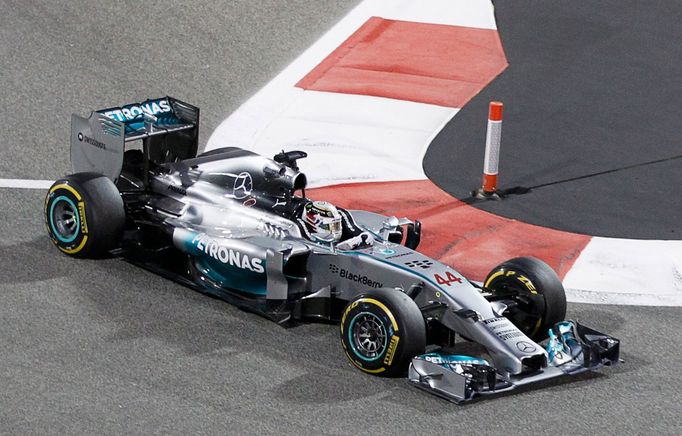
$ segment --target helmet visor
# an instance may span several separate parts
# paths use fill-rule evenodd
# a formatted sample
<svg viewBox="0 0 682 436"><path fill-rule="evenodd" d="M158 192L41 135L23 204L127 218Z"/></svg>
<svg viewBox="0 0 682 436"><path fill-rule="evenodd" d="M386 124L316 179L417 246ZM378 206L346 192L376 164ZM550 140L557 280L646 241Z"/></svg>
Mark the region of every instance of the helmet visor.
<svg viewBox="0 0 682 436"><path fill-rule="evenodd" d="M338 240L341 236L342 232L342 225L340 217L321 217L321 221L318 227L322 230L329 233L329 234L334 236L334 238Z"/></svg>

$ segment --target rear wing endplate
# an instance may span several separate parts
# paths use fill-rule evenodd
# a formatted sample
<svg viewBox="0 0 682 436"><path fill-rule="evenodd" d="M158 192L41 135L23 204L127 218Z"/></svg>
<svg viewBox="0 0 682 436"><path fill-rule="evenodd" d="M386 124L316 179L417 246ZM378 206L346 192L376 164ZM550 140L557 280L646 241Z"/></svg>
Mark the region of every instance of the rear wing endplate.
<svg viewBox="0 0 682 436"><path fill-rule="evenodd" d="M143 144L142 151L144 156L145 170L149 169L149 163L160 164L195 157L198 147L199 108L170 97L165 97L128 105L93 111L88 118L72 115L71 132L71 160L74 173L91 171L100 173L115 181L119 176L123 167L125 144L132 141L141 140Z"/></svg>

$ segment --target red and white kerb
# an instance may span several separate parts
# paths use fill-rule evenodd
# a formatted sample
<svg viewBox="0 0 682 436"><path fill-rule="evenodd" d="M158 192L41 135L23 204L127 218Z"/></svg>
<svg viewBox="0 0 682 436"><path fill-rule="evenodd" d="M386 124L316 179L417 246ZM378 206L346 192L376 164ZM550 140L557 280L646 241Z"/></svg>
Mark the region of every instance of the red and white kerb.
<svg viewBox="0 0 682 436"><path fill-rule="evenodd" d="M482 189L484 193L489 194L495 193L497 186L497 181L499 158L501 138L503 110L503 103L494 101L489 104L489 110L486 139L486 146L485 151Z"/></svg>

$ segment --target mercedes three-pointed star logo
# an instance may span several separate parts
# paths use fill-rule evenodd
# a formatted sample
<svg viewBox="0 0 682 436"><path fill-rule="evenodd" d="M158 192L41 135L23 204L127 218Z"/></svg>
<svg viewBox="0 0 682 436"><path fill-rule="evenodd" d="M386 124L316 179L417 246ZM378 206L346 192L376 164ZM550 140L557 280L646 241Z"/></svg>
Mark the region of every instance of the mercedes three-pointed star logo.
<svg viewBox="0 0 682 436"><path fill-rule="evenodd" d="M250 173L246 172L241 172L236 178L234 182L233 194L236 199L241 199L245 198L250 195L253 187L253 182Z"/></svg>
<svg viewBox="0 0 682 436"><path fill-rule="evenodd" d="M525 341L520 341L516 343L517 348L522 352L527 353L531 353L529 352L535 351L536 347L535 345L529 342Z"/></svg>

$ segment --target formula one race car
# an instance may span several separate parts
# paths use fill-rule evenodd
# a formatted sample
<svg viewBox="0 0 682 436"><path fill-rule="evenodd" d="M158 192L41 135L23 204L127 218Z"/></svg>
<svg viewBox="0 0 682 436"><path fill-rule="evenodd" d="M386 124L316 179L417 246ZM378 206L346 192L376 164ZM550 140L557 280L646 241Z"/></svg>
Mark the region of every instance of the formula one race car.
<svg viewBox="0 0 682 436"><path fill-rule="evenodd" d="M619 362L619 340L564 319L567 304L562 284L553 270L535 258L515 258L494 268L482 284L472 282L450 267L415 251L420 241L421 223L358 210L348 211L305 197L306 178L296 163L307 155L302 151L281 152L272 159L232 146L197 155L199 109L173 98L167 97L93 112L89 118L72 117L71 160L75 173L56 181L46 196L44 211L48 234L59 250L73 257L99 257L117 254L145 268L283 324L314 320L339 322L342 346L351 364L369 374L394 376L407 374L414 385L456 402L567 374L573 374ZM479 344L476 356L456 354L460 344Z"/></svg>

